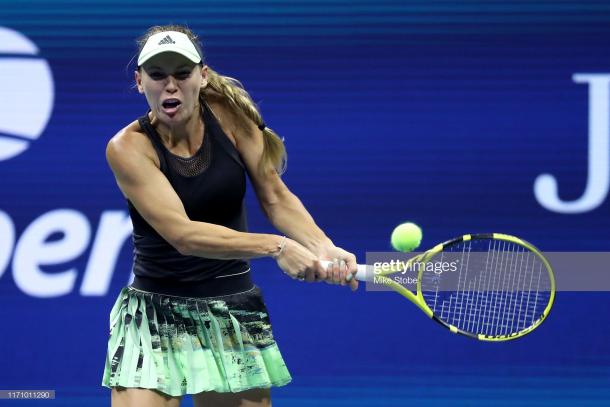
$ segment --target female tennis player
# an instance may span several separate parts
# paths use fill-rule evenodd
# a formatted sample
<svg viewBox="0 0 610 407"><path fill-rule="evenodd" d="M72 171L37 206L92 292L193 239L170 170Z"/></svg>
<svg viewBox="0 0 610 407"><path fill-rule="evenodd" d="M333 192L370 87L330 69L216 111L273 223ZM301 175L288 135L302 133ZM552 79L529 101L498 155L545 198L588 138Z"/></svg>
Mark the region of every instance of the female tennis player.
<svg viewBox="0 0 610 407"><path fill-rule="evenodd" d="M285 148L280 138L265 125L260 114L248 94L236 80L220 75L206 65L198 38L184 26L155 26L140 39L135 78L138 91L145 96L149 106L148 112L118 132L107 145L107 160L126 199L133 224L134 260L133 264L134 282L122 289L111 312L108 349L102 385L111 388L112 406L178 406L183 395L192 394L195 406L271 406L270 387L286 385L291 378L273 336L268 314L259 288L252 283L248 259L266 256L275 258L279 268L292 278L309 282L320 281L357 287L356 278L346 281L346 275L357 271L355 255L335 246L315 223L298 198L290 192L280 177L285 161ZM244 202L247 173L265 214L282 235L248 233ZM326 270L319 260L332 260L334 265Z"/></svg>

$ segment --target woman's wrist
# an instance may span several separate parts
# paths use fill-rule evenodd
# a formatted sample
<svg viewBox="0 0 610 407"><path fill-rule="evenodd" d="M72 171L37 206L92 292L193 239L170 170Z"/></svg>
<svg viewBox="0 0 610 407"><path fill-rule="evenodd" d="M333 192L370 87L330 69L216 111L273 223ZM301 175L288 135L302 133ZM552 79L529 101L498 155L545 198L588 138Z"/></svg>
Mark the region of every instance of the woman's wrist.
<svg viewBox="0 0 610 407"><path fill-rule="evenodd" d="M282 253L284 252L287 241L287 237L284 235L285 236L281 236L275 248L275 251L270 255L275 259L279 258Z"/></svg>
<svg viewBox="0 0 610 407"><path fill-rule="evenodd" d="M329 248L333 248L334 244L328 237L324 237L324 238L317 240L305 245L310 251L319 257L325 255Z"/></svg>

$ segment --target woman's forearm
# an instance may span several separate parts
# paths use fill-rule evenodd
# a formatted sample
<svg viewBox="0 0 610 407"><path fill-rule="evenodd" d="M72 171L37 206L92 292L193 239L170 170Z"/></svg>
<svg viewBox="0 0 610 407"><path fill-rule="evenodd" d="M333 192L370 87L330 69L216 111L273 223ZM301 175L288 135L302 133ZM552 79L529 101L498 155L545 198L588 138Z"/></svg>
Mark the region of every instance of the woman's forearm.
<svg viewBox="0 0 610 407"><path fill-rule="evenodd" d="M276 255L279 251L282 237L277 235L240 232L226 227L214 224L194 221L189 221L184 227L180 237L172 244L181 254L216 259L246 259Z"/></svg>
<svg viewBox="0 0 610 407"><path fill-rule="evenodd" d="M285 192L276 202L267 205L263 208L268 218L275 228L294 240L298 242L314 253L317 254L321 252L321 248L332 244L332 242L317 225L312 217L298 198L290 192Z"/></svg>

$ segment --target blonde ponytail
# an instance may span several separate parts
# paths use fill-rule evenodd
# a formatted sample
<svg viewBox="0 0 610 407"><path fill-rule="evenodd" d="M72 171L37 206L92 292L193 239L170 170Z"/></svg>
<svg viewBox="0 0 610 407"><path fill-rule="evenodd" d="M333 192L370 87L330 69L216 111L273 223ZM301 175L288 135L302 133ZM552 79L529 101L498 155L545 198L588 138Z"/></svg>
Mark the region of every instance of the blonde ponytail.
<svg viewBox="0 0 610 407"><path fill-rule="evenodd" d="M271 164L279 174L284 173L286 166L286 152L284 144L281 138L271 129L265 125L261 115L251 97L238 80L225 76L220 75L208 66L208 86L214 91L224 96L232 108L242 113L246 117L255 123L263 132L264 146L263 154L259 166L259 171L263 172ZM203 91L200 97L205 96ZM244 125L247 123L240 123Z"/></svg>

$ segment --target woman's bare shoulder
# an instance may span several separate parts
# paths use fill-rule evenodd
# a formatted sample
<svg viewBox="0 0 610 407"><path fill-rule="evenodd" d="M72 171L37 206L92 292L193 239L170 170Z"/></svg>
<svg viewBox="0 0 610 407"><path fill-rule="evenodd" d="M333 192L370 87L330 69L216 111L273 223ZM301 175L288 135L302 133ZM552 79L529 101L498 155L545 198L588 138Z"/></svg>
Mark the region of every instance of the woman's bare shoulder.
<svg viewBox="0 0 610 407"><path fill-rule="evenodd" d="M128 160L137 157L147 157L153 160L158 168L159 164L159 160L152 144L137 120L135 120L117 132L109 141L107 147L107 156L108 160L119 160L124 159Z"/></svg>

